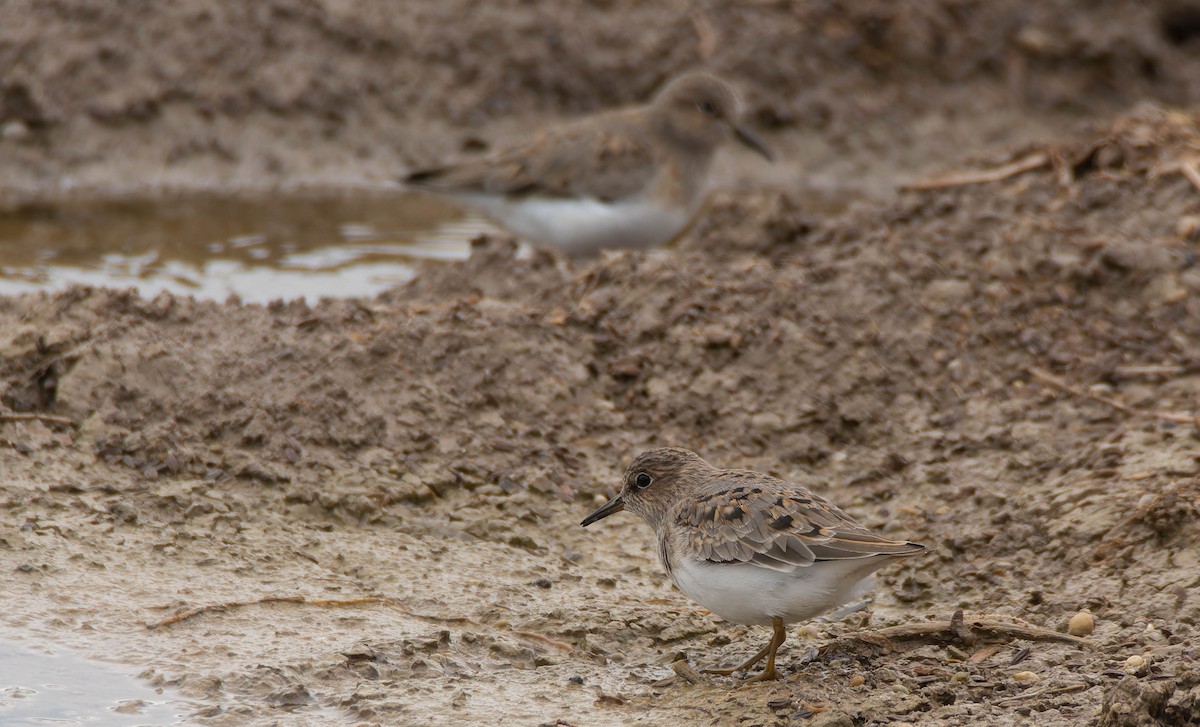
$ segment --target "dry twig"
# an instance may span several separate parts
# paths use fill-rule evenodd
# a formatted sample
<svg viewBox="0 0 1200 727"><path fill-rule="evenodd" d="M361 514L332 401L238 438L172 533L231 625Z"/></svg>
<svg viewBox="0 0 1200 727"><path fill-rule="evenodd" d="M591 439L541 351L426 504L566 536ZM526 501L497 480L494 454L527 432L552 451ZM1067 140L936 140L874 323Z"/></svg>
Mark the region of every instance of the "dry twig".
<svg viewBox="0 0 1200 727"><path fill-rule="evenodd" d="M267 596L260 599L210 604L181 611L158 622L145 624L148 629L157 629L176 624L206 613L227 611L232 609L264 604L281 603L321 606L352 606L368 604L382 604L396 609L411 617L428 622L466 624L484 626L479 622L466 616L450 617L443 617L417 613L410 610L401 602L396 599L379 596L373 596L348 599L310 599L300 596ZM557 649L571 652L575 649L571 644L553 639L538 633L513 629L508 632L522 638L537 640Z"/></svg>
<svg viewBox="0 0 1200 727"><path fill-rule="evenodd" d="M179 612L158 622L146 624L148 629L155 629L173 625L209 612L216 612L257 605L276 603L286 603L321 606L347 606L369 604L382 604L395 608L412 617L422 620L440 623L465 623L480 625L475 621L467 617L442 617L425 615L412 612L396 599L375 596L350 599L308 599L301 596L268 596L259 599L244 601L235 601L201 606Z"/></svg>
<svg viewBox="0 0 1200 727"><path fill-rule="evenodd" d="M1090 685L1082 683L1063 685L1063 686L1048 687L1038 690L1033 690L1024 692L998 700L993 703L999 706L1016 703L1023 700L1041 696L1054 696L1086 690Z"/></svg>
<svg viewBox="0 0 1200 727"><path fill-rule="evenodd" d="M1144 376L1168 376L1180 374L1187 370L1184 366L1175 364L1149 364L1147 365L1126 365L1116 366L1113 371L1115 376L1125 378L1130 378Z"/></svg>
<svg viewBox="0 0 1200 727"><path fill-rule="evenodd" d="M1186 160L1179 163L1179 170L1192 184L1200 192L1200 170L1195 161Z"/></svg>
<svg viewBox="0 0 1200 727"><path fill-rule="evenodd" d="M719 36L713 25L711 16L706 12L694 12L691 16L692 27L697 37L697 52L701 60L706 61L712 57L719 44Z"/></svg>
<svg viewBox="0 0 1200 727"><path fill-rule="evenodd" d="M1129 415L1153 418L1180 424L1189 424L1195 426L1200 426L1200 416L1164 411L1139 409L1128 405L1115 399L1091 392L1072 385L1048 372L1035 367L1031 367L1027 370L1033 378L1072 395L1102 403Z"/></svg>
<svg viewBox="0 0 1200 727"><path fill-rule="evenodd" d="M704 681L704 677L683 658L672 663L672 667L675 674L693 684L696 684Z"/></svg>
<svg viewBox="0 0 1200 727"><path fill-rule="evenodd" d="M1091 646L1092 642L1086 639L1027 624L998 620L982 616L966 619L962 611L957 611L949 621L908 624L852 634L827 644L820 649L821 654L850 652L870 656L899 651L924 644L969 646L1011 640L1048 641L1075 644L1081 646Z"/></svg>
<svg viewBox="0 0 1200 727"><path fill-rule="evenodd" d="M29 412L0 412L0 422L33 421L39 421L47 424L51 424L64 427L77 428L79 424L68 418L59 416Z"/></svg>
<svg viewBox="0 0 1200 727"><path fill-rule="evenodd" d="M925 191L1001 181L1028 171L1040 168L1050 163L1050 156L1044 152L1036 152L1005 165L991 169L956 172L929 179L916 181L900 185L901 190Z"/></svg>

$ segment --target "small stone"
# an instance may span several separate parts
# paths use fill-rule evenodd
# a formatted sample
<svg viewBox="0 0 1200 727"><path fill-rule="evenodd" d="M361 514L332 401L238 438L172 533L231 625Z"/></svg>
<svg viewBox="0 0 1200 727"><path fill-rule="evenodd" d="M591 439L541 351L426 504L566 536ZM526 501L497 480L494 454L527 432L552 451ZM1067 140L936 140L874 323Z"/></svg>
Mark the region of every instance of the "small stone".
<svg viewBox="0 0 1200 727"><path fill-rule="evenodd" d="M961 662L965 662L969 659L969 655L960 649L952 645L947 645L945 648L947 656L956 661Z"/></svg>
<svg viewBox="0 0 1200 727"><path fill-rule="evenodd" d="M772 432L784 429L785 423L781 416L773 412L762 412L751 417L751 427L756 431L761 431Z"/></svg>
<svg viewBox="0 0 1200 727"><path fill-rule="evenodd" d="M1031 683L1036 682L1041 678L1037 674L1031 671L1021 671L1012 675L1012 677L1015 681Z"/></svg>
<svg viewBox="0 0 1200 727"><path fill-rule="evenodd" d="M1176 231L1177 235L1183 240L1188 241L1196 239L1200 239L1200 215L1186 215L1181 217L1177 224Z"/></svg>
<svg viewBox="0 0 1200 727"><path fill-rule="evenodd" d="M970 281L957 279L938 279L927 284L922 296L922 301L925 305L937 309L942 309L962 305L972 297L973 287Z"/></svg>
<svg viewBox="0 0 1200 727"><path fill-rule="evenodd" d="M30 136L30 132L28 127L22 120L13 120L0 125L0 139L16 141L22 141Z"/></svg>
<svg viewBox="0 0 1200 727"><path fill-rule="evenodd" d="M1095 627L1095 620L1093 615L1086 611L1081 611L1071 617L1068 626L1068 634L1075 636L1086 636L1092 633Z"/></svg>
<svg viewBox="0 0 1200 727"><path fill-rule="evenodd" d="M359 642L340 652L348 661L373 661L377 659L377 655L373 648L367 643Z"/></svg>
<svg viewBox="0 0 1200 727"><path fill-rule="evenodd" d="M854 674L849 680L849 687L857 687L862 686L865 682L865 678L860 674Z"/></svg>
<svg viewBox="0 0 1200 727"><path fill-rule="evenodd" d="M1139 655L1134 655L1127 658L1125 662L1123 671L1130 676L1144 676L1149 670L1149 664L1147 659Z"/></svg>
<svg viewBox="0 0 1200 727"><path fill-rule="evenodd" d="M894 684L891 688L891 692L901 695L906 695L912 693L905 685L901 684Z"/></svg>
<svg viewBox="0 0 1200 727"><path fill-rule="evenodd" d="M961 683L965 683L970 681L970 675L966 672L960 672L962 671L954 673L951 677L952 681Z"/></svg>
<svg viewBox="0 0 1200 727"><path fill-rule="evenodd" d="M1188 298L1188 290L1180 283L1177 274L1165 274L1154 276L1144 288L1144 294L1150 302L1158 305L1175 303Z"/></svg>

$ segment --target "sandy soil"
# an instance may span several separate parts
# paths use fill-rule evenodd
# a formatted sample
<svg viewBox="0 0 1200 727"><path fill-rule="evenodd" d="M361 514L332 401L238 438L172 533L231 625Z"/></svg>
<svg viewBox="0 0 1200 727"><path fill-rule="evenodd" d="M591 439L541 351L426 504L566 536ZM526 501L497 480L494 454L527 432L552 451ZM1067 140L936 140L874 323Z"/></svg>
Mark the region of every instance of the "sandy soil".
<svg viewBox="0 0 1200 727"><path fill-rule="evenodd" d="M0 404L23 417L0 417L2 626L146 669L146 678L195 702L194 724L505 724L818 725L902 724L1179 725L1200 722L1200 435L1200 185L1185 174L1200 155L1200 117L1182 109L1200 99L1200 15L1195 5L1124 3L591 4L550 12L540 3L405 3L400 11L354 2L243 4L213 1L120 10L104 2L6 3L0 10L0 107L3 198L13 206L72 186L106 193L141 184L190 187L387 179L400 167L515 131L519 124L640 98L675 70L703 61L738 79L786 157L767 187L721 192L677 249L573 264L542 255L517 261L511 240L482 240L470 261L439 267L376 299L244 306L90 289L0 299ZM672 663L729 664L755 651L766 633L722 623L675 592L655 563L649 530L628 516L583 531L577 521L612 490L631 455L663 443L690 446L718 465L762 468L815 486L869 525L937 546L932 556L883 572L875 604L848 619L796 628L782 654L783 682L739 688L739 678L675 678ZM1097 621L1087 644L937 634L922 641L851 640L859 630L946 620L956 611L1061 632L1081 609ZM893 182L932 170L998 170L1017 160L1025 170L985 183L896 192ZM829 194L828 208L811 208L805 184Z"/></svg>

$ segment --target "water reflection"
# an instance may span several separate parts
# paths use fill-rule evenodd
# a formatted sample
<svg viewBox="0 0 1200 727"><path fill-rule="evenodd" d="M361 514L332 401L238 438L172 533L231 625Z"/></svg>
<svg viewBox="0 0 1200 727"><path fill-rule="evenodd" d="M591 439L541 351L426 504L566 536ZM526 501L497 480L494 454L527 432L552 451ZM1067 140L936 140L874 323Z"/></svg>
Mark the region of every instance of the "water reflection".
<svg viewBox="0 0 1200 727"><path fill-rule="evenodd" d="M489 228L479 220L463 220L455 208L428 196L356 192L339 194L217 196L213 195L98 200L28 205L0 213L0 294L59 289L74 283L137 288L148 297L164 290L222 301L232 293L247 301L264 302L276 298L369 295L411 278L424 261L464 258L470 237Z"/></svg>
<svg viewBox="0 0 1200 727"><path fill-rule="evenodd" d="M51 725L87 725L91 727L132 727L144 725L170 725L180 722L180 713L193 711L195 706L180 702L168 703L163 695L116 667L91 661L72 652L54 648L27 648L18 643L0 639L0 723L6 727L29 727Z"/></svg>

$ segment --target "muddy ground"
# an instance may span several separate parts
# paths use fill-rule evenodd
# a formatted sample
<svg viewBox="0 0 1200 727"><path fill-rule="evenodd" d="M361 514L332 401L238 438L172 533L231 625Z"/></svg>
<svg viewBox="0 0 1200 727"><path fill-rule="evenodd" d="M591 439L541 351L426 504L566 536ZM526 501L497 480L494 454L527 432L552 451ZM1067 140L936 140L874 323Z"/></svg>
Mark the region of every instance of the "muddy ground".
<svg viewBox="0 0 1200 727"><path fill-rule="evenodd" d="M547 3L238 3L213 1L136 8L100 2L7 3L0 7L0 196L11 210L71 193L245 185L382 183L402 168L514 133L521 125L642 98L672 73L702 62L737 80L784 159L769 171L729 161L723 190L675 249L571 263L544 255L515 259L511 240L481 240L470 261L440 266L375 299L242 305L96 289L0 299L0 404L0 510L4 635L34 636L144 669L146 678L191 701L191 724L566 724L570 725L1185 724L1200 722L1200 435L1200 174L1200 117L1200 6L1184 3L589 3L562 9ZM665 443L692 447L718 465L760 468L813 485L871 526L936 546L933 555L883 571L875 603L845 620L796 626L781 655L782 682L741 687L741 678L675 678L672 662L732 663L755 651L766 633L723 623L675 592L655 562L649 529L624 515L583 531L577 521L613 490L630 456ZM1083 609L1097 622L1087 644L935 635L921 642L842 639L861 630L945 620L957 612L1060 631ZM897 182L965 170L1002 170L990 182L898 190ZM811 189L825 190L829 204L811 208Z"/></svg>

